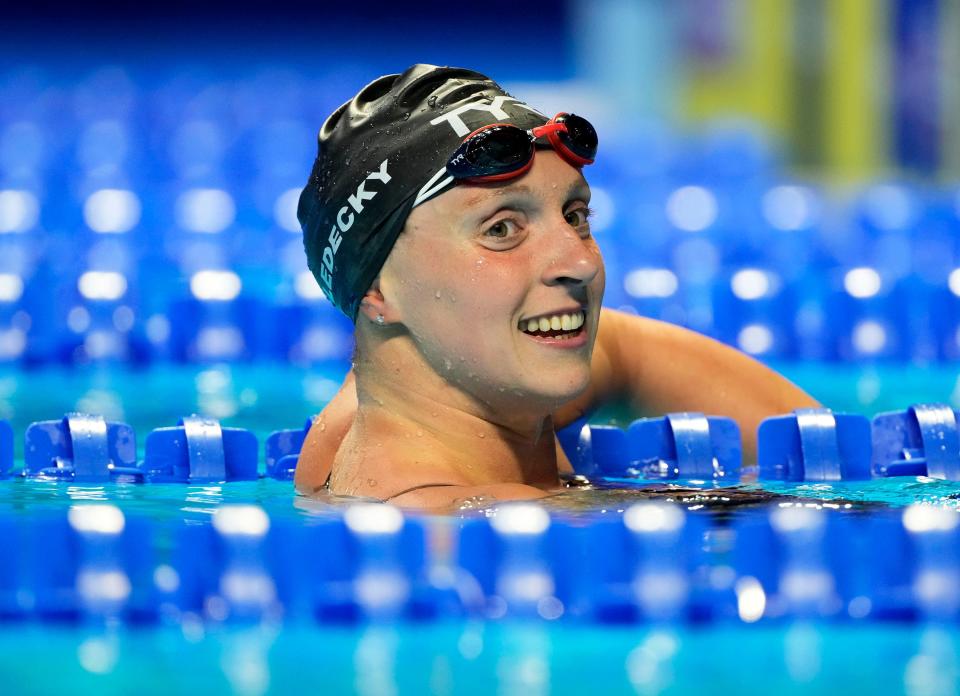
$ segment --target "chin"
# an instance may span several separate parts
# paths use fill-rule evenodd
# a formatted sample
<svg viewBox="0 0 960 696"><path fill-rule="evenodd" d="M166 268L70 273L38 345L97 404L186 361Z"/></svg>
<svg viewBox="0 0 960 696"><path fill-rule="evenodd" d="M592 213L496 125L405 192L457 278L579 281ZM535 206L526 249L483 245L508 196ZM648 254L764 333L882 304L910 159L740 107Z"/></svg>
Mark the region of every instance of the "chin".
<svg viewBox="0 0 960 696"><path fill-rule="evenodd" d="M520 388L525 397L537 402L546 411L551 412L583 394L590 385L590 373L588 368L581 377L561 380L547 378L532 385L528 379Z"/></svg>

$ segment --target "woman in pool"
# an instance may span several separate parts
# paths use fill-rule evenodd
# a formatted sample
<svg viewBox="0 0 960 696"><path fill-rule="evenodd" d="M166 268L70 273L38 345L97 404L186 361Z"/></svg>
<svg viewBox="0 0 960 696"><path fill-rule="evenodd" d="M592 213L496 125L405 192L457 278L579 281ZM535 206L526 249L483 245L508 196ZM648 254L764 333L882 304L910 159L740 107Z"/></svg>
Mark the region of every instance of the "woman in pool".
<svg viewBox="0 0 960 696"><path fill-rule="evenodd" d="M298 207L310 268L331 301L355 321L355 365L337 395L315 421L300 456L295 485L300 492L371 497L414 508L448 508L468 499L532 499L551 494L571 467L556 442L555 431L606 402L622 400L647 413L695 411L732 416L742 428L746 456L753 454L756 427L762 418L817 403L782 377L737 351L695 333L656 321L601 308L605 267L589 226L590 190L582 171L596 156L597 137L588 121L568 113L549 118L511 97L487 77L467 70L417 64L402 74L380 77L332 115L320 130L318 156Z"/></svg>

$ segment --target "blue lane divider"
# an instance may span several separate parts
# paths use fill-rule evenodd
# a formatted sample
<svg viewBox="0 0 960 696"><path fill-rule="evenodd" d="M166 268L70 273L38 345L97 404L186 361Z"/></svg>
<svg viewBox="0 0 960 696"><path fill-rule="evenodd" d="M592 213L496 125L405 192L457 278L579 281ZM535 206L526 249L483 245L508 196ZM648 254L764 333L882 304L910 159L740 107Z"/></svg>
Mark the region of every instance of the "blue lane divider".
<svg viewBox="0 0 960 696"><path fill-rule="evenodd" d="M855 620L870 619L899 621L909 621L918 618L914 590L916 559L913 542L904 525L903 511L877 514L868 517L828 516L829 546L832 575L846 615Z"/></svg>
<svg viewBox="0 0 960 696"><path fill-rule="evenodd" d="M542 507L528 502L500 506L495 517L470 522L460 531L457 562L470 580L463 586L481 597L480 612L484 618L561 619L620 623L641 620L659 621L692 619L696 616L696 577L704 575L703 527L699 519L670 504L644 503L632 506L620 517L590 521L589 526L553 517Z"/></svg>
<svg viewBox="0 0 960 696"><path fill-rule="evenodd" d="M928 621L954 621L960 617L960 538L960 519L954 510L917 505L905 509L902 517L903 527L910 538L913 552L913 569L912 588L918 614Z"/></svg>
<svg viewBox="0 0 960 696"><path fill-rule="evenodd" d="M632 555L626 527L620 517L603 517L592 521L587 525L566 524L561 520L555 520L551 530L554 536L553 573L556 584L556 596L563 604L565 619L606 623L627 623L639 620L640 612L634 600L634 592L631 586L632 566Z"/></svg>
<svg viewBox="0 0 960 696"><path fill-rule="evenodd" d="M921 618L932 620L956 620L960 606L960 588L955 581L960 571L960 537L957 533L958 514L952 510L915 505L898 512L880 512L867 517L843 515L810 506L774 507L767 513L745 515L736 522L733 564L737 576L736 589L737 612L742 620L750 622L766 619L806 619L911 621Z"/></svg>
<svg viewBox="0 0 960 696"><path fill-rule="evenodd" d="M171 542L153 520L128 515L113 505L81 504L59 514L0 514L4 553L0 555L0 623L19 620L148 623L203 619L210 622L313 621L398 621L452 618L681 623L810 619L848 622L870 620L956 622L960 615L960 513L921 504L862 517L805 504L746 511L729 526L671 504L643 502L627 508L622 515L588 521L558 516L533 503L503 504L492 517L468 519L460 528L440 520L409 517L388 504L356 504L339 513L308 520L273 518L254 505L223 505L207 524L184 524Z"/></svg>
<svg viewBox="0 0 960 696"><path fill-rule="evenodd" d="M577 452L577 461L580 473L617 477L637 477L651 480L688 479L737 481L741 465L742 451L739 428L733 419L705 415L698 413L675 413L659 418L638 419L629 426L626 432L614 426L589 426L581 429Z"/></svg>
<svg viewBox="0 0 960 696"><path fill-rule="evenodd" d="M119 620L132 624L155 621L158 608L155 580L158 574L150 520L128 518L115 506L99 504L76 505L64 514L28 519L11 516L0 518L0 527L5 543L5 551L0 558L0 619L17 620L31 617L46 621L60 622Z"/></svg>
<svg viewBox="0 0 960 696"><path fill-rule="evenodd" d="M307 618L329 623L415 619L438 617L431 587L425 571L424 525L406 520L398 508L376 504L359 504L347 509L344 514L302 525L289 521L270 519L260 507L249 505L226 505L217 510L210 525L183 526L174 555L174 570L179 581L169 599L181 610L195 613L212 621L248 622L252 621ZM442 616L455 616L459 610L448 602Z"/></svg>
<svg viewBox="0 0 960 696"><path fill-rule="evenodd" d="M101 416L72 413L57 421L45 421L32 423L27 429L25 436L24 461L24 474L80 482L103 482L119 475L136 477L136 440L133 428L123 423L108 422Z"/></svg>
<svg viewBox="0 0 960 696"><path fill-rule="evenodd" d="M553 539L551 517L545 509L535 504L519 503L502 507L494 518L474 521L464 527L459 538L457 561L471 579L481 599L482 613L486 618L502 618L507 615L517 618L533 618L556 612L558 603L554 573L549 563Z"/></svg>
<svg viewBox="0 0 960 696"><path fill-rule="evenodd" d="M626 531L632 558L630 573L630 584L634 602L638 608L641 618L650 621L675 621L695 618L695 600L697 593L698 575L709 575L703 553L704 531L700 518L685 514L684 510L674 505L662 503L639 503L625 510L622 521Z"/></svg>
<svg viewBox="0 0 960 696"><path fill-rule="evenodd" d="M738 614L742 620L752 623L761 619L840 617L845 607L835 582L836 556L832 554L830 545L835 517L815 508L798 506L772 508L769 512L741 517L736 526L736 544L733 555L733 565L737 578L735 588Z"/></svg>
<svg viewBox="0 0 960 696"><path fill-rule="evenodd" d="M178 582L169 589L168 600L180 610L201 616L213 621L254 621L280 618L284 606L293 606L294 600L281 590L286 586L283 556L298 540L291 537L290 530L270 519L262 508L251 505L226 505L217 509L210 525L185 525L180 531L172 567Z"/></svg>
<svg viewBox="0 0 960 696"><path fill-rule="evenodd" d="M758 430L758 465L760 479L795 481L833 481L870 479L870 423L864 416L853 414L835 414L826 409L798 409L793 414L773 417L762 421Z"/></svg>
<svg viewBox="0 0 960 696"><path fill-rule="evenodd" d="M182 419L177 426L154 429L147 437L145 444L145 457L140 467L148 482L216 482L258 479L257 463L258 447L256 436L248 430L237 428L222 428L217 420L192 416Z"/></svg>
<svg viewBox="0 0 960 696"><path fill-rule="evenodd" d="M955 481L960 479L960 437L958 433L957 414L948 404L916 404L904 411L877 414L872 421L872 469L876 476L922 476Z"/></svg>
<svg viewBox="0 0 960 696"><path fill-rule="evenodd" d="M742 451L740 433L736 422L729 418L703 415L699 413L674 413L662 418L639 419L633 422L627 430L627 443L632 459L631 466L639 471L645 479L667 479L680 478L706 480L727 480L737 482L741 465Z"/></svg>
<svg viewBox="0 0 960 696"><path fill-rule="evenodd" d="M312 418L308 418L303 428L275 431L269 434L265 443L265 472L268 477L280 480L293 480L300 453L304 442L313 422Z"/></svg>
<svg viewBox="0 0 960 696"><path fill-rule="evenodd" d="M9 476L13 467L14 459L14 435L12 427L9 421L0 419L0 480Z"/></svg>
<svg viewBox="0 0 960 696"><path fill-rule="evenodd" d="M576 460L570 460L576 472L588 476L611 476L626 470L627 454L626 432L617 426L590 425L582 427L576 449L577 455Z"/></svg>

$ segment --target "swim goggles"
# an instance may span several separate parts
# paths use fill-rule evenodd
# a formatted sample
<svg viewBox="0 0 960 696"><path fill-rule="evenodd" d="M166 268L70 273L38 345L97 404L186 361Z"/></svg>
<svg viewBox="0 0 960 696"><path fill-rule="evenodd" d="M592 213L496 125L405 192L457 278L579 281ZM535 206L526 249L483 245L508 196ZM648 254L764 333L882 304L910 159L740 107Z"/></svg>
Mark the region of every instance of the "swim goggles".
<svg viewBox="0 0 960 696"><path fill-rule="evenodd" d="M536 150L535 141L544 136L551 146L565 161L578 168L593 163L598 148L598 137L594 128L585 118L561 112L544 125L527 130L511 124L497 123L484 126L469 134L449 159L446 170L454 179L474 183L495 182L520 176L532 167Z"/></svg>

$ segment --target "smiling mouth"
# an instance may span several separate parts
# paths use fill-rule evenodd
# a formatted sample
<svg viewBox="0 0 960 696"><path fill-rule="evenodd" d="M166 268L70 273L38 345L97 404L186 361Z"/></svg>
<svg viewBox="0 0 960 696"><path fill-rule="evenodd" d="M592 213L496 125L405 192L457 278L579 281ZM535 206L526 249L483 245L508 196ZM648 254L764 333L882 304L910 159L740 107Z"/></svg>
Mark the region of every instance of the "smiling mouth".
<svg viewBox="0 0 960 696"><path fill-rule="evenodd" d="M583 310L579 310L572 313L566 313L547 315L521 320L518 328L525 333L534 337L564 340L576 337L582 333L585 320L585 314Z"/></svg>

